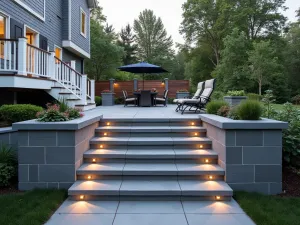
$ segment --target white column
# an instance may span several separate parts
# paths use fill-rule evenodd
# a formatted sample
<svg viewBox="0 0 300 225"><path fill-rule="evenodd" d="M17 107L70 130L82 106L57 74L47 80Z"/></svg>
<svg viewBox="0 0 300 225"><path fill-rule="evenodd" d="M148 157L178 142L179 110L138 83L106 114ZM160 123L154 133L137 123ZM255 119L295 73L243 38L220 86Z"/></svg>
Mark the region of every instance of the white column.
<svg viewBox="0 0 300 225"><path fill-rule="evenodd" d="M83 105L87 105L87 75L82 75L82 85L81 89L82 103Z"/></svg>
<svg viewBox="0 0 300 225"><path fill-rule="evenodd" d="M56 81L55 66L56 68L55 63L55 52L50 52L50 54L48 62L48 68L47 66L48 70L47 75L53 79L55 79Z"/></svg>
<svg viewBox="0 0 300 225"><path fill-rule="evenodd" d="M27 57L27 39L25 38L19 38L18 41L18 74L21 75L27 75L26 67Z"/></svg>
<svg viewBox="0 0 300 225"><path fill-rule="evenodd" d="M91 103L95 103L95 80L91 80Z"/></svg>

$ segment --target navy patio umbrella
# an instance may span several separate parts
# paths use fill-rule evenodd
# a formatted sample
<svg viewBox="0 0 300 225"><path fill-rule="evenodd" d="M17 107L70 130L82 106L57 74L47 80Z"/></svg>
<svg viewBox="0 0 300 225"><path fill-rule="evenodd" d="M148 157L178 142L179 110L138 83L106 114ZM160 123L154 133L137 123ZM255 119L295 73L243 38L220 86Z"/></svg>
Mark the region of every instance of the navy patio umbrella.
<svg viewBox="0 0 300 225"><path fill-rule="evenodd" d="M121 71L130 72L132 73L143 74L143 90L144 88L144 75L146 74L163 73L168 72L168 71L159 66L151 64L145 62L141 62L141 63L132 64L119 67L118 69Z"/></svg>

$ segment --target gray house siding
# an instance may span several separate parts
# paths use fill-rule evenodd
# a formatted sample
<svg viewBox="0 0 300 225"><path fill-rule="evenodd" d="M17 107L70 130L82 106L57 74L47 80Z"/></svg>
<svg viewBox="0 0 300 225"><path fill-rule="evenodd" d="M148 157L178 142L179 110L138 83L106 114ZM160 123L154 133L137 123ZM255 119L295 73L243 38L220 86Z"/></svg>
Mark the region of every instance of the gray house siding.
<svg viewBox="0 0 300 225"><path fill-rule="evenodd" d="M44 16L44 0L20 0L24 3L33 9L34 11L42 16Z"/></svg>
<svg viewBox="0 0 300 225"><path fill-rule="evenodd" d="M0 0L0 11L1 11L19 22L35 30L48 39L49 51L54 51L54 45L62 48L62 40L68 40L69 23L68 16L69 16L68 5L69 0L46 0L45 22L39 19L18 4L11 0L4 1ZM72 7L72 41L77 45L89 53L90 44L89 39L89 10L87 6L86 0L71 0L74 8L79 8L75 12ZM78 72L82 72L82 62L83 58L63 48L63 53L62 60L65 61L76 60L76 69ZM87 17L87 39L80 35L80 6L85 10ZM21 0L35 10L41 9L43 3L45 2L42 0Z"/></svg>
<svg viewBox="0 0 300 225"><path fill-rule="evenodd" d="M90 40L89 42L90 36L90 20L89 22L90 15L90 11L87 4L87 1L83 0L72 0L71 7L72 8L71 23L72 28L71 31L71 41L88 53L90 53ZM82 36L80 32L80 19L81 13L80 8L82 8L86 14L87 23L86 26L87 32L86 37Z"/></svg>
<svg viewBox="0 0 300 225"><path fill-rule="evenodd" d="M83 59L77 56L71 52L65 49L63 49L63 53L62 58L63 56L63 61L67 62L71 62L71 60L75 60L76 62L76 71L81 72L79 73L83 73L83 70L82 65Z"/></svg>

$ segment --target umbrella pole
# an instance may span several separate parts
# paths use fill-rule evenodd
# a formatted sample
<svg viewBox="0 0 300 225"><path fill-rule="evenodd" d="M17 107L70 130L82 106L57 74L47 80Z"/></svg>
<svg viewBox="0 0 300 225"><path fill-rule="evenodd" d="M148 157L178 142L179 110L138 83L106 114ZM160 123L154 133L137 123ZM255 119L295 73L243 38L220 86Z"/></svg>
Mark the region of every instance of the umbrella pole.
<svg viewBox="0 0 300 225"><path fill-rule="evenodd" d="M143 75L143 91L144 89L144 73Z"/></svg>

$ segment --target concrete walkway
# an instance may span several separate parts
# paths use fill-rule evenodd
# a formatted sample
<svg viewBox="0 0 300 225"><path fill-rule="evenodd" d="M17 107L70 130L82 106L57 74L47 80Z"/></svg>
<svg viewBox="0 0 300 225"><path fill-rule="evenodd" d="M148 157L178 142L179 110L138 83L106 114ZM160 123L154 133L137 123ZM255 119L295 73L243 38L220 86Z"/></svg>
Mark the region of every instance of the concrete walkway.
<svg viewBox="0 0 300 225"><path fill-rule="evenodd" d="M121 225L255 225L251 219L247 216L237 203L233 200L229 202L190 201L88 201L72 201L66 200L60 207L46 224L47 225Z"/></svg>

